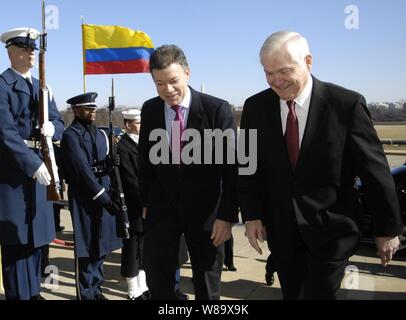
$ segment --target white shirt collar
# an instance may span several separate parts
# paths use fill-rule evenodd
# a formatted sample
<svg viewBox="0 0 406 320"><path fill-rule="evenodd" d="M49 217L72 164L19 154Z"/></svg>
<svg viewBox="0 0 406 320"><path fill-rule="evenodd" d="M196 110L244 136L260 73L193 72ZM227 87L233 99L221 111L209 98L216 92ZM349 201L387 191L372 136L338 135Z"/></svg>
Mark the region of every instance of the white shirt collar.
<svg viewBox="0 0 406 320"><path fill-rule="evenodd" d="M32 78L31 71L30 69L27 73L23 74L11 67L11 71L12 70L16 73L24 78L24 79L29 78L32 84Z"/></svg>
<svg viewBox="0 0 406 320"><path fill-rule="evenodd" d="M294 100L297 106L303 108L307 111L308 111L310 103L305 103L310 100L310 96L311 96L313 84L313 79L311 75L309 74L307 83L301 94ZM287 108L287 101L281 99L281 105L285 105Z"/></svg>
<svg viewBox="0 0 406 320"><path fill-rule="evenodd" d="M130 133L127 132L127 134L132 140L138 144L139 139L139 135L134 134Z"/></svg>
<svg viewBox="0 0 406 320"><path fill-rule="evenodd" d="M178 104L182 107L188 109L190 108L191 100L191 91L189 87L187 85L187 89L186 94L182 102ZM167 109L171 109L172 107L172 106L165 102L165 106Z"/></svg>

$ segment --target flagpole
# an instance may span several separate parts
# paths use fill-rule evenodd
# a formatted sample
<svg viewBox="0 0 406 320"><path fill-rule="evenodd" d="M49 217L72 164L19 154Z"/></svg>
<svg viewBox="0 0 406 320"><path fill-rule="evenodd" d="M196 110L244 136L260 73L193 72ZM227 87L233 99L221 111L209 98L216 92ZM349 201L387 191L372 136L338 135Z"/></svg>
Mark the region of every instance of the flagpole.
<svg viewBox="0 0 406 320"><path fill-rule="evenodd" d="M86 93L86 59L85 46L84 29L84 18L85 17L81 16L82 41L83 62L83 79L84 93Z"/></svg>

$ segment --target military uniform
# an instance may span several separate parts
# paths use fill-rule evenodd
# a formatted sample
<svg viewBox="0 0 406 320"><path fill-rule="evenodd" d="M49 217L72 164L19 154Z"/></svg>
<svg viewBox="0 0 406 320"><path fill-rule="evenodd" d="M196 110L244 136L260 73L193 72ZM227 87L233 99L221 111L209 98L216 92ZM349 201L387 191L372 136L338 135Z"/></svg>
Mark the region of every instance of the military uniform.
<svg viewBox="0 0 406 320"><path fill-rule="evenodd" d="M107 135L101 130L92 125L75 118L70 127L65 130L61 143L61 148L64 160L64 172L66 181L69 185L68 190L69 208L72 216L75 246L76 270L77 291L79 299L88 300L98 299L102 297L101 286L103 279L103 263L106 255L122 246L122 241L116 235L116 223L114 215L110 214L104 207L111 202L109 194L110 180L106 166L106 161L108 157L109 145ZM89 93L67 100L73 107L93 103L86 107L94 106L95 93Z"/></svg>
<svg viewBox="0 0 406 320"><path fill-rule="evenodd" d="M138 177L139 173L138 154L138 135L127 132L120 140L117 146L117 151L120 157L120 172L125 199L128 210L128 215L130 223L130 239L123 240L123 246L121 258L121 275L126 278L128 289L128 298L131 300L145 300L149 298L149 293L146 281L146 276L142 266L143 256L143 233L142 210L139 192ZM122 112L123 117L125 121L141 121L140 111L136 109L133 109Z"/></svg>
<svg viewBox="0 0 406 320"><path fill-rule="evenodd" d="M40 184L33 178L39 168L43 163L42 156L34 140L39 138L39 133L37 129L39 84L38 80L32 77L27 81L16 71L9 69L0 75L0 225L0 242L2 249L2 266L6 299L21 300L35 299L39 296L40 284L40 271L41 247L50 243L55 237L55 232L52 202L47 201L46 187ZM30 48L34 49L35 41L24 34L28 28L19 28L3 34L1 39L8 46L13 44L22 45L17 41L27 41ZM53 140L59 140L62 135L64 125L53 98L48 100L49 118L55 128ZM23 32L24 37L12 37L19 35Z"/></svg>

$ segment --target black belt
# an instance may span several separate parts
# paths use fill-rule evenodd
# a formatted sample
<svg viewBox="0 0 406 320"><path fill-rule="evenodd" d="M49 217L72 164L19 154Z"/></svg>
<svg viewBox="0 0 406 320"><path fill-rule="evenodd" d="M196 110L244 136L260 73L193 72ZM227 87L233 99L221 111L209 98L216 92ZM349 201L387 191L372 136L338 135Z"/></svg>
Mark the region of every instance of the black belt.
<svg viewBox="0 0 406 320"><path fill-rule="evenodd" d="M28 148L35 149L40 149L40 142L36 140L24 140L24 141Z"/></svg>
<svg viewBox="0 0 406 320"><path fill-rule="evenodd" d="M101 165L95 165L97 166L92 166L91 168L93 172L93 173L98 174L105 174L103 173L107 174L108 172L108 171L105 166Z"/></svg>

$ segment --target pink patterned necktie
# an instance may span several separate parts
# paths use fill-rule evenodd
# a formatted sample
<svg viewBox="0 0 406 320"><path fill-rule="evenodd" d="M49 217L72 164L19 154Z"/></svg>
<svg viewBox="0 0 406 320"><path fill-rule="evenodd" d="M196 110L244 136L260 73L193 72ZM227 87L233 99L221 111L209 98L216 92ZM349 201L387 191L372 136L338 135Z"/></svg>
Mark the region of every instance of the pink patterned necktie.
<svg viewBox="0 0 406 320"><path fill-rule="evenodd" d="M181 139L183 133L185 129L184 120L182 112L182 107L178 105L170 107L176 112L176 115L174 120L172 124L172 129L171 146L173 158L174 159L173 163L178 164L182 163L181 162L181 154L184 144L184 143Z"/></svg>
<svg viewBox="0 0 406 320"><path fill-rule="evenodd" d="M296 166L299 154L299 132L298 121L297 116L295 110L295 101L286 101L289 109L286 125L285 139L288 153L292 169L294 170Z"/></svg>

